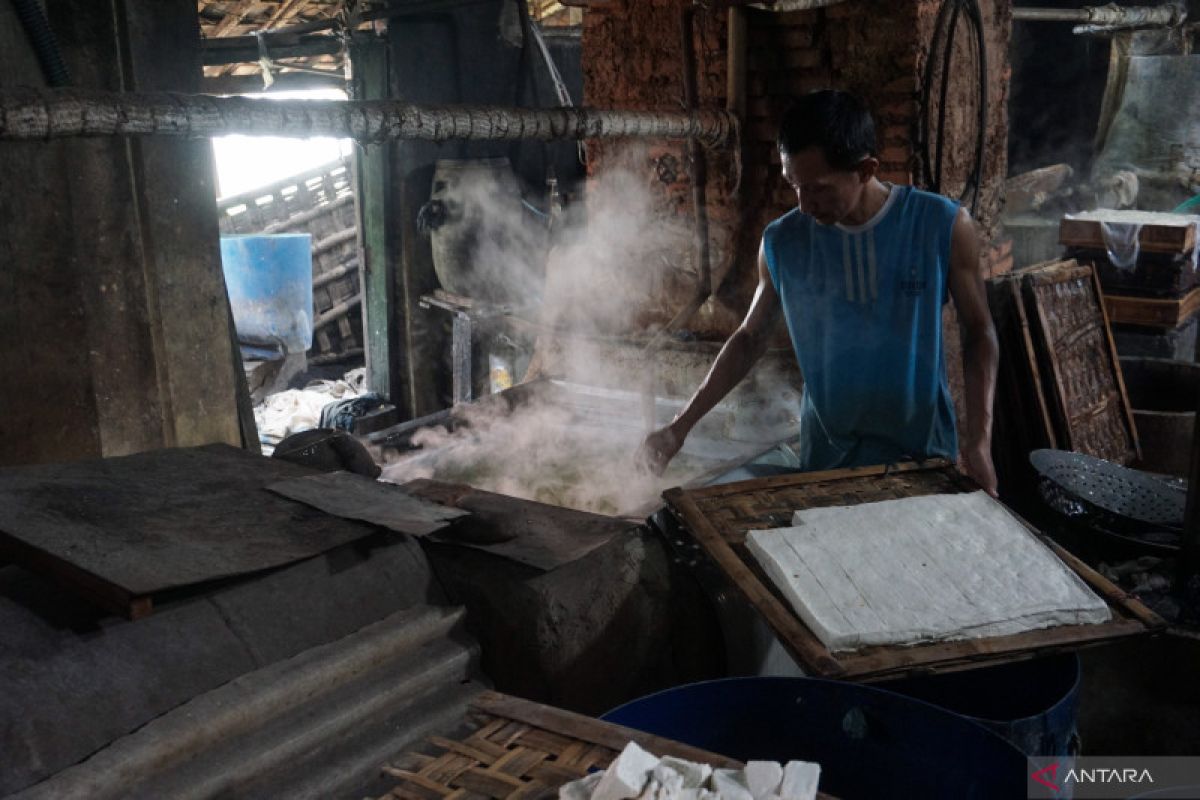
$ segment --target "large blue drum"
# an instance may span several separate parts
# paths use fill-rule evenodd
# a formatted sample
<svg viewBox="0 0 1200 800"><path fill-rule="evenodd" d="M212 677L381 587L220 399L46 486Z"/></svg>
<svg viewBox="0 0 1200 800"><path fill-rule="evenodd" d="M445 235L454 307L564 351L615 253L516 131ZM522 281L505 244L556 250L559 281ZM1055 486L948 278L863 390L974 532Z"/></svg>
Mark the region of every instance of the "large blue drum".
<svg viewBox="0 0 1200 800"><path fill-rule="evenodd" d="M274 235L234 235L221 237L222 264L239 340L258 343L283 343L289 353L306 352L312 345L313 320L311 236L307 234L278 234Z"/></svg>
<svg viewBox="0 0 1200 800"><path fill-rule="evenodd" d="M928 702L966 717L1002 736L1031 757L1075 756L1079 749L1077 726L1081 673L1079 657L1073 653L957 672L875 684L880 688Z"/></svg>
<svg viewBox="0 0 1200 800"><path fill-rule="evenodd" d="M887 798L921 798L925 800L1009 800L1026 796L1026 756L1000 736L966 718L923 701L869 686L808 678L763 678L730 678L682 686L636 700L607 713L602 719L673 739L742 760L808 760L822 764L821 789L844 800Z"/></svg>

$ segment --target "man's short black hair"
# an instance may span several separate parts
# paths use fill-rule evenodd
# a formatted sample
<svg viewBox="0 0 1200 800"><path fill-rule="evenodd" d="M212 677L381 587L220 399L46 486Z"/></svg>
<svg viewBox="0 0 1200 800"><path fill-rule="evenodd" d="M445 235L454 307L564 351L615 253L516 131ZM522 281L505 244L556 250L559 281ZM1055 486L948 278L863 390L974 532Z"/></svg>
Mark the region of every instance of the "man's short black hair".
<svg viewBox="0 0 1200 800"><path fill-rule="evenodd" d="M798 98L782 116L777 144L781 153L793 156L808 147L819 147L831 167L837 170L851 171L866 157L876 155L877 147L874 121L865 103L854 95L843 91L827 89L814 92Z"/></svg>

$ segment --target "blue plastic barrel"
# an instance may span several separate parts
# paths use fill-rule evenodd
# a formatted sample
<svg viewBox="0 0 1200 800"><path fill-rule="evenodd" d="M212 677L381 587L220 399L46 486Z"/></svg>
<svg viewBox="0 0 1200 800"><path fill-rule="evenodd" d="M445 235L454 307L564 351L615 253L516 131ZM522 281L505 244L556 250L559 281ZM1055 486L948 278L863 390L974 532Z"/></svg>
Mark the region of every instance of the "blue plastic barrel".
<svg viewBox="0 0 1200 800"><path fill-rule="evenodd" d="M1026 796L1026 756L1002 737L961 716L916 699L863 685L817 679L760 677L726 679L682 686L636 700L604 714L604 720L680 741L741 760L808 760L822 765L821 790L846 800L885 798L921 798L925 800L1007 800Z"/></svg>
<svg viewBox="0 0 1200 800"><path fill-rule="evenodd" d="M880 688L930 703L971 719L1003 737L1030 757L1077 755L1077 725L1081 672L1079 658L1074 653L958 672L874 684Z"/></svg>
<svg viewBox="0 0 1200 800"><path fill-rule="evenodd" d="M280 234L276 235L234 235L221 237L222 264L239 340L259 343L282 342L290 353L307 351L312 345L312 275L311 236L307 234Z"/></svg>

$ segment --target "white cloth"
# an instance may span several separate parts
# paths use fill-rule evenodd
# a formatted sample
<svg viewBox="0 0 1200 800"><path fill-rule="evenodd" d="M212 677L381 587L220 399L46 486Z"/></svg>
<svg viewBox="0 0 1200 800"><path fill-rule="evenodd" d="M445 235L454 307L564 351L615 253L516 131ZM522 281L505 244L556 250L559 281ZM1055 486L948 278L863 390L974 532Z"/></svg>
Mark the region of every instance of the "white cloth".
<svg viewBox="0 0 1200 800"><path fill-rule="evenodd" d="M1060 625L1104 622L1111 617L1107 604L999 503L983 492L906 498L851 506L808 509L794 513L793 527L749 532L746 546L807 625L832 652L873 645L912 644L927 641L997 636Z"/></svg>
<svg viewBox="0 0 1200 800"><path fill-rule="evenodd" d="M322 410L329 403L362 395L361 377L358 370L349 371L343 380L335 381L322 380L310 382L304 389L287 390L270 396L253 410L261 442L266 445L273 446L291 434L318 427Z"/></svg>

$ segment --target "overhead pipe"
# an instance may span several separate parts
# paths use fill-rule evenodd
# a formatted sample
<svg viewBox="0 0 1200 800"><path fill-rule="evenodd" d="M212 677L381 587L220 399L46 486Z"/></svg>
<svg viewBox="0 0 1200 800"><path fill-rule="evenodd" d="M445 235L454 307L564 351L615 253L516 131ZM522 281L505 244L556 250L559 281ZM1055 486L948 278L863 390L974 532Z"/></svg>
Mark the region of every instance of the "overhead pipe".
<svg viewBox="0 0 1200 800"><path fill-rule="evenodd" d="M804 11L828 7L847 1L845 0L768 0L752 4L757 8L782 13L796 11Z"/></svg>
<svg viewBox="0 0 1200 800"><path fill-rule="evenodd" d="M1108 27L1173 27L1181 24L1186 20L1187 12L1183 6L1171 3L1160 6L1121 7L1111 3L1107 5L1072 9L1014 7L1012 13L1014 21L1067 22Z"/></svg>
<svg viewBox="0 0 1200 800"><path fill-rule="evenodd" d="M737 120L725 110L696 110L688 113L572 108L537 109L482 106L423 106L393 101L294 100L284 101L169 93L119 93L98 91L14 89L0 92L0 140L42 140L51 138L135 135L210 137L234 134L350 138L363 142L382 142L394 139L440 141L456 139L497 141L624 138L693 139L710 147L729 146L737 134Z"/></svg>

